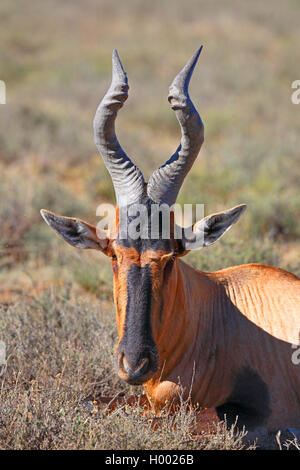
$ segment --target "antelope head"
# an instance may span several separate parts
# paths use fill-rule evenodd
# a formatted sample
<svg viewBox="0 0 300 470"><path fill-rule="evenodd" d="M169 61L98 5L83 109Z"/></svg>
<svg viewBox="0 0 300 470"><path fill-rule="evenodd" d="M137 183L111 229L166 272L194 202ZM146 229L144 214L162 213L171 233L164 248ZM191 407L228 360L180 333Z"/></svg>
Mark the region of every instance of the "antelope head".
<svg viewBox="0 0 300 470"><path fill-rule="evenodd" d="M163 322L163 293L166 288L177 257L182 256L192 249L210 245L219 239L230 226L235 223L246 207L242 205L226 211L206 217L193 226L193 242L183 237L177 237L172 210L164 217L170 217L170 236L166 238L162 236L163 212L159 212L162 206L172 208L185 177L191 168L198 154L204 140L204 125L189 96L188 88L192 73L202 50L202 46L192 57L170 85L168 99L181 127L181 141L176 151L164 165L154 171L147 185L140 170L125 153L116 137L115 128L115 120L118 112L128 97L128 80L116 50L112 53L112 79L111 86L98 107L94 121L94 134L95 142L113 182L116 197L115 228L110 232L99 229L79 219L60 216L42 209L41 213L46 223L70 244L76 247L99 250L110 258L114 276L114 296L119 339L116 351L116 360L119 377L132 384L140 384L145 382L157 372L159 365L159 356L158 339L160 326ZM121 229L124 223L135 221L135 216L131 209L137 204L143 205L147 220L147 227L140 227L140 235L136 237L124 236ZM154 205L159 214L156 236L152 237L153 209Z"/></svg>

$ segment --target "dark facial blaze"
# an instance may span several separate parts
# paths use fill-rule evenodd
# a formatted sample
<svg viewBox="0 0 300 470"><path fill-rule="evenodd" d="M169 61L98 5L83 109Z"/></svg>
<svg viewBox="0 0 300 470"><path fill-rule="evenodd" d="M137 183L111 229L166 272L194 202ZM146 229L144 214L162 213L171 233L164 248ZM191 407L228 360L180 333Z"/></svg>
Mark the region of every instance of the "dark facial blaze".
<svg viewBox="0 0 300 470"><path fill-rule="evenodd" d="M160 226L159 230L161 236L157 239L150 239L151 227L150 204L148 203L149 216L148 221L149 239L139 237L135 239L118 237L112 244L112 262L114 274L114 293L117 312L117 321L119 333L119 342L116 354L118 373L121 378L132 384L142 384L157 372L159 361L157 346L155 341L158 333L159 321L162 321L161 316L163 297L162 292L166 273L171 268L177 248L177 242L173 239L162 239Z"/></svg>
<svg viewBox="0 0 300 470"><path fill-rule="evenodd" d="M125 319L122 338L118 350L118 365L128 376L131 383L138 383L145 380L153 374L157 369L158 358L157 349L152 335L151 312L152 278L151 269L149 264L142 266L132 263L128 270L127 277L127 301L125 313Z"/></svg>

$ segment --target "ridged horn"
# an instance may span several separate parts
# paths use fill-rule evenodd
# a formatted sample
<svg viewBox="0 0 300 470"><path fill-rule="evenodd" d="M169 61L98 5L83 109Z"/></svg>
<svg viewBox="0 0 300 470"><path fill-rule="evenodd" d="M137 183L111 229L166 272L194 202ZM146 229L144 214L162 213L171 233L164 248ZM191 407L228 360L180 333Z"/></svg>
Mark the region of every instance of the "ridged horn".
<svg viewBox="0 0 300 470"><path fill-rule="evenodd" d="M144 190L144 179L142 173L126 154L120 145L116 136L115 129L115 121L118 112L128 97L128 91L129 87L126 73L124 70L116 49L114 49L112 56L112 81L109 89L99 105L94 118L94 137L95 143L112 178L118 206L122 206L138 202L143 194Z"/></svg>
<svg viewBox="0 0 300 470"><path fill-rule="evenodd" d="M166 163L154 172L150 178L147 188L148 196L154 201L158 203L165 203L171 206L176 202L176 199L185 177L191 168L199 152L204 139L204 127L202 121L189 96L188 88L191 77L203 46L201 46L195 53L178 75L174 79L169 89L168 99L175 113L180 125L182 135L180 144L176 151Z"/></svg>

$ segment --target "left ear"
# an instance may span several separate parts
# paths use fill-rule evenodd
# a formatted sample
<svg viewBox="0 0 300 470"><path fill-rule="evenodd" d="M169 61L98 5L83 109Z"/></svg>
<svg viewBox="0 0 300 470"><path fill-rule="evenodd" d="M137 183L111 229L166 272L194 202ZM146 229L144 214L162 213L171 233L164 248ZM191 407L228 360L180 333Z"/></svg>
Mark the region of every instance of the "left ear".
<svg viewBox="0 0 300 470"><path fill-rule="evenodd" d="M185 250L192 250L211 245L217 241L239 218L245 210L247 206L243 204L226 211L210 215L195 223L193 227L193 236L191 240L187 239L182 240Z"/></svg>
<svg viewBox="0 0 300 470"><path fill-rule="evenodd" d="M66 241L73 246L80 248L101 250L105 255L109 242L109 238L107 232L79 219L61 216L49 211L42 209L41 214L46 223L53 229Z"/></svg>

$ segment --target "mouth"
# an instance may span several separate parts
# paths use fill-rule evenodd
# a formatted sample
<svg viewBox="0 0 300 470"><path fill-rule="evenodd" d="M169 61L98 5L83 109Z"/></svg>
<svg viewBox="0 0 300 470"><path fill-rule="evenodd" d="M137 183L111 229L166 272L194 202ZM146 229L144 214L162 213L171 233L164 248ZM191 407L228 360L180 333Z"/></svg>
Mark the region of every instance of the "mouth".
<svg viewBox="0 0 300 470"><path fill-rule="evenodd" d="M152 377L158 369L157 364L157 358L151 357L154 355L149 355L148 357L144 357L136 367L129 363L124 354L119 354L117 362L118 368L118 376L129 384L132 385L140 385L144 383Z"/></svg>

